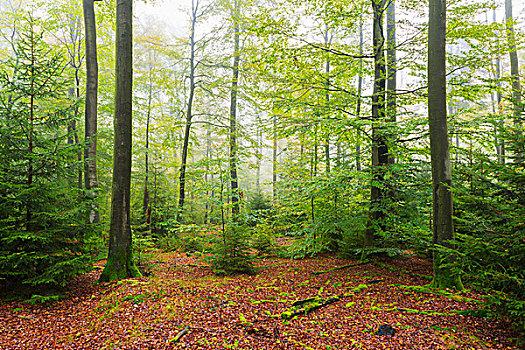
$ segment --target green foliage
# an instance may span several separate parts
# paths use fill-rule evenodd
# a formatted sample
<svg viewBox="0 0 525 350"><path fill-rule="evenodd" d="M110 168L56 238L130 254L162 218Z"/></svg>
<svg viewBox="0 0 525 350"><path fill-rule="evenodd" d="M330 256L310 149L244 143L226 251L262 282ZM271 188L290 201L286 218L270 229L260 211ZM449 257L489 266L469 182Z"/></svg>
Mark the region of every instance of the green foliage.
<svg viewBox="0 0 525 350"><path fill-rule="evenodd" d="M147 257L147 252L151 250L154 246L154 241L151 235L151 231L145 231L137 229L133 229L132 232L133 237L132 241L133 245L133 251L135 255L137 266L143 275L149 275L151 272L151 267L148 262Z"/></svg>
<svg viewBox="0 0 525 350"><path fill-rule="evenodd" d="M457 167L457 183L462 184L456 188L457 205L456 210L457 233L454 248L449 251L459 256L453 267L461 273L464 281L488 292L487 303L495 313L511 319L518 329L525 329L525 250L523 246L525 239L525 168L519 164L502 164L473 149L467 154L469 163ZM513 129L503 130L500 135L507 138L507 144L514 144L517 149L525 149L525 142L522 136L516 134Z"/></svg>
<svg viewBox="0 0 525 350"><path fill-rule="evenodd" d="M210 264L212 269L215 274L220 275L251 274L255 272L253 265L253 258L250 252L249 238L251 231L247 226L234 223L229 223L223 233L222 240L216 243L213 249L213 253L210 259Z"/></svg>
<svg viewBox="0 0 525 350"><path fill-rule="evenodd" d="M274 256L278 254L281 248L275 243L275 237L272 226L267 224L258 224L253 230L251 241L252 248L256 250L259 256Z"/></svg>
<svg viewBox="0 0 525 350"><path fill-rule="evenodd" d="M0 278L10 283L37 286L64 286L73 276L90 270L93 248L98 245L96 227L87 222L94 200L85 196L82 190L75 187L77 173L82 166L77 160L78 152L82 151L81 146L65 142L71 135L67 133L68 127L75 117L74 111L75 105L66 95L70 84L61 76L65 65L59 53L45 43L41 33L37 33L38 20L27 18L20 23L20 36L14 43L14 56L7 59L0 73L0 208Z"/></svg>
<svg viewBox="0 0 525 350"><path fill-rule="evenodd" d="M204 250L207 239L203 230L199 225L191 224L181 225L172 229L165 235L159 238L156 242L156 246L165 251L200 252Z"/></svg>

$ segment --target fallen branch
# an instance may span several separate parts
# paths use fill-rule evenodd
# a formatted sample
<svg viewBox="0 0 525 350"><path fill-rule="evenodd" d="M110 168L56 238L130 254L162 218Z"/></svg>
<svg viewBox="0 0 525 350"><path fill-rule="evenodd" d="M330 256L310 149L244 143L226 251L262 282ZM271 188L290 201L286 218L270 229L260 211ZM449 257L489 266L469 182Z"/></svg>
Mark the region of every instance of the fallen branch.
<svg viewBox="0 0 525 350"><path fill-rule="evenodd" d="M177 334L174 338L170 340L170 343L176 343L185 335L189 332L190 327L187 326Z"/></svg>
<svg viewBox="0 0 525 350"><path fill-rule="evenodd" d="M366 261L361 262L353 264L350 264L332 268L327 270L322 271L312 272L311 275L318 275L329 272L342 269L354 267L367 264L370 262L366 260Z"/></svg>
<svg viewBox="0 0 525 350"><path fill-rule="evenodd" d="M306 315L310 313L327 305L331 304L340 300L342 297L337 295L324 300L319 297L315 297L307 299L294 303L290 309L281 313L280 318L287 320L300 315Z"/></svg>

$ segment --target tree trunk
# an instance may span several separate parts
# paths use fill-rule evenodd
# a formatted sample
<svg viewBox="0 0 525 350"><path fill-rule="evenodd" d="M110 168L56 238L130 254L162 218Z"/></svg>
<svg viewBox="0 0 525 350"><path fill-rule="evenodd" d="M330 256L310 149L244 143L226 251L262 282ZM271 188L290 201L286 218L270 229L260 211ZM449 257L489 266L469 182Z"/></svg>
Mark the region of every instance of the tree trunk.
<svg viewBox="0 0 525 350"><path fill-rule="evenodd" d="M453 210L453 205L451 187L451 171L447 122L446 93L445 51L446 43L445 37L446 29L446 0L430 0L429 16L428 71L428 103L433 191L433 231L434 257L434 278L432 284L436 288L463 289L459 276L448 269L440 267L444 261L451 262L450 258L438 250L439 246L450 247L448 241L454 239Z"/></svg>
<svg viewBox="0 0 525 350"><path fill-rule="evenodd" d="M208 129L206 133L206 162L205 183L207 187L209 186L208 179L208 174L210 173L211 153L211 131L208 127ZM209 223L208 221L209 217L210 201L210 191L206 188L205 210L204 216L204 220L203 220L205 224ZM210 213L211 215L211 210Z"/></svg>
<svg viewBox="0 0 525 350"><path fill-rule="evenodd" d="M357 121L360 119L361 109L362 92L363 78L362 70L363 66L363 60L361 57L359 60L359 69L358 82L357 93L356 116ZM361 141L360 139L361 135L361 131L358 125L357 132L356 159L356 167L357 171L361 171ZM359 23L359 55L363 57L363 23L361 20Z"/></svg>
<svg viewBox="0 0 525 350"><path fill-rule="evenodd" d="M277 128L277 116L274 112L273 116L273 135L272 158L272 181L273 201L275 202L277 199L277 173L278 151Z"/></svg>
<svg viewBox="0 0 525 350"><path fill-rule="evenodd" d="M493 110L493 112L497 117L498 120L495 122L499 125L503 125L503 115L501 87L501 60L499 54L496 58L494 63L495 69L495 78L497 86L496 97L496 106ZM505 141L504 137L498 138L498 130L495 126L495 139L497 158L499 163L504 165L505 161ZM493 23L496 23L496 11L494 8L493 13ZM492 100L494 97L492 93Z"/></svg>
<svg viewBox="0 0 525 350"><path fill-rule="evenodd" d="M177 213L177 220L181 220L185 199L186 170L187 166L187 160L190 134L192 122L192 109L195 90L195 29L197 18L197 14L199 3L199 1L192 1L192 14L191 23L190 46L190 79L189 94L186 115L186 122L184 134L184 138L181 159L181 164L179 176L179 207Z"/></svg>
<svg viewBox="0 0 525 350"><path fill-rule="evenodd" d="M370 204L370 216L368 226L365 232L364 246L373 246L373 244L376 228L384 230L384 222L383 224L384 212L383 204L384 191L380 188L384 178L383 174L385 165L388 163L388 149L386 141L385 132L379 125L385 120L385 96L386 74L386 66L384 50L383 16L385 4L386 0L372 0L374 17L373 34L374 63L375 69L372 102L372 174Z"/></svg>
<svg viewBox="0 0 525 350"><path fill-rule="evenodd" d="M132 155L132 44L133 39L132 30L132 0L117 0L116 17L116 59L115 72L116 80L114 134L113 174L110 237L108 257L106 265L98 281L105 282L117 279L142 276L133 261L132 242L132 236L130 224L130 191Z"/></svg>
<svg viewBox="0 0 525 350"><path fill-rule="evenodd" d="M234 0L234 6L232 15L234 35L234 52L232 72L232 78L230 112L230 172L231 190L232 216L235 221L240 211L239 202L239 195L237 173L237 99L240 57L240 26L239 21L241 0Z"/></svg>
<svg viewBox="0 0 525 350"><path fill-rule="evenodd" d="M326 83L325 82L326 88L326 105L327 103L326 110L328 111L330 107L330 59L328 51L325 63ZM325 131L326 134L325 139L325 170L327 174L330 173L331 168L330 159L330 131ZM329 30L327 25L326 25L324 38L325 42L325 46L327 50L329 49L331 42L332 38L329 34ZM328 118L325 118L327 122L328 124Z"/></svg>
<svg viewBox="0 0 525 350"><path fill-rule="evenodd" d="M521 125L522 127L522 114L523 108L521 102L521 86L519 76L519 67L515 36L514 33L512 8L512 0L505 0L505 13L509 50L511 74L512 88L512 97L513 109L514 123L518 135L522 135ZM520 165L523 161L524 155L522 148L515 148L515 163Z"/></svg>
<svg viewBox="0 0 525 350"><path fill-rule="evenodd" d="M397 101L396 94L397 85L396 50L396 33L395 4L395 0L391 0L388 4L387 9L387 60L388 64L387 69L387 89L386 93L387 103L387 112L388 120L392 125L396 123L396 105ZM395 164L395 157L390 153L388 157L388 164ZM392 152L392 148L390 148L390 152Z"/></svg>
<svg viewBox="0 0 525 350"><path fill-rule="evenodd" d="M97 141L96 137L97 129L97 102L98 80L98 68L96 38L96 29L94 9L94 0L83 0L83 7L85 26L85 41L86 63L86 90L85 113L85 139L87 146L84 151L84 184L86 189L90 195L94 195L94 190L98 189L97 168ZM96 223L100 222L100 214L97 206L94 206L90 216L90 223Z"/></svg>
<svg viewBox="0 0 525 350"><path fill-rule="evenodd" d="M152 69L150 65L149 72L149 79L148 102L147 109L146 132L145 159L145 176L144 187L143 204L143 208L144 222L146 226L146 231L151 231L151 218L150 195L148 186L149 184L149 132L151 113L152 91Z"/></svg>

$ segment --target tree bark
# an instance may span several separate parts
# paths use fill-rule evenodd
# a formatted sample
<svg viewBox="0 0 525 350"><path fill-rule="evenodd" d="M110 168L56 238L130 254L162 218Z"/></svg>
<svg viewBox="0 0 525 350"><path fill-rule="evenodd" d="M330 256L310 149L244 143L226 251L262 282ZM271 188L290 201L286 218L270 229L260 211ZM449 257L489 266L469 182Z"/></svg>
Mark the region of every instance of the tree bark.
<svg viewBox="0 0 525 350"><path fill-rule="evenodd" d="M232 216L235 221L240 212L239 197L237 170L237 108L238 86L239 75L240 53L240 26L239 21L241 0L234 0L234 6L232 15L234 36L234 45L232 73L231 99L230 102L230 176L231 190Z"/></svg>
<svg viewBox="0 0 525 350"><path fill-rule="evenodd" d="M133 38L132 31L132 0L117 0L116 19L116 56L115 73L116 79L114 135L113 173L110 236L108 257L106 265L98 281L105 282L117 279L142 276L133 261L132 242L132 236L130 224L130 191L132 156L132 45Z"/></svg>
<svg viewBox="0 0 525 350"><path fill-rule="evenodd" d="M277 115L274 113L272 117L273 121L273 134L272 157L272 196L274 203L277 199L277 181L278 151L277 128Z"/></svg>
<svg viewBox="0 0 525 350"><path fill-rule="evenodd" d="M361 113L362 87L363 83L363 76L362 72L363 64L363 59L359 57L359 70L357 92L356 115L357 120L359 120ZM360 139L361 135L361 131L359 126L357 129L356 160L356 170L361 172L361 141ZM359 56L363 56L363 23L361 20L359 23Z"/></svg>
<svg viewBox="0 0 525 350"><path fill-rule="evenodd" d="M372 101L372 173L369 222L365 231L364 246L372 246L374 240L376 228L384 230L384 211L383 204L384 192L381 188L384 176L383 177L384 168L388 162L388 150L384 128L380 126L385 120L385 111L386 65L384 51L384 45L385 41L382 23L386 0L372 0L373 12L374 17L373 26L374 76L374 83Z"/></svg>
<svg viewBox="0 0 525 350"><path fill-rule="evenodd" d="M330 107L330 59L328 51L325 63L326 83L325 82L326 88L326 110L328 111ZM330 158L330 132L325 130L325 146L324 144L325 152L325 171L328 175L331 169ZM328 25L326 25L324 36L325 44L326 49L329 50L330 45L332 40L332 36L329 36L329 32ZM328 118L325 119L328 120Z"/></svg>
<svg viewBox="0 0 525 350"><path fill-rule="evenodd" d="M94 0L83 0L83 8L85 27L86 77L85 125L85 139L87 146L84 152L84 186L91 196L98 187L97 168L97 141L96 137L97 129L97 108L98 74L97 50L96 37L96 29L94 9ZM96 223L100 222L99 208L95 206L90 214L90 223Z"/></svg>
<svg viewBox="0 0 525 350"><path fill-rule="evenodd" d="M386 91L387 107L387 114L389 123L394 124L396 123L396 106L397 100L396 96L397 82L396 53L396 29L395 6L395 0L390 0L387 7L387 87ZM395 157L390 153L388 157L388 164L395 164ZM390 152L392 152L392 147L390 147Z"/></svg>
<svg viewBox="0 0 525 350"><path fill-rule="evenodd" d="M454 239L453 210L453 204L451 188L452 183L447 122L446 91L446 73L445 69L446 55L446 42L445 38L446 28L446 0L430 0L429 14L428 71L428 102L433 192L433 217L434 273L433 286L439 288L463 289L460 277L449 270L440 266L444 261L451 262L451 258L439 251L439 247L451 247L448 241Z"/></svg>

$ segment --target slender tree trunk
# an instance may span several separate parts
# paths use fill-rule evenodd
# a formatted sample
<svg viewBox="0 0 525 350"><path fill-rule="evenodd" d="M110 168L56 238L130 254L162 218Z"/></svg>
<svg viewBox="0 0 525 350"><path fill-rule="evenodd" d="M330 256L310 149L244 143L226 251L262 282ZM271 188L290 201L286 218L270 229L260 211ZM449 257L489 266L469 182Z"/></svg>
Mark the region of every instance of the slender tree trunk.
<svg viewBox="0 0 525 350"><path fill-rule="evenodd" d="M370 210L370 216L368 226L365 232L364 246L373 246L373 244L376 228L384 229L384 225L383 221L384 215L383 201L384 193L380 185L383 181L384 166L388 163L388 149L386 141L385 132L378 124L382 124L385 119L385 107L386 65L384 51L384 44L385 40L383 30L383 16L385 4L385 0L372 0L374 17L373 36L374 62L375 69L374 80L374 89L372 99L372 172Z"/></svg>
<svg viewBox="0 0 525 350"><path fill-rule="evenodd" d="M234 0L234 6L232 15L234 35L234 45L232 73L232 78L230 112L230 164L232 216L235 221L240 211L239 202L239 195L237 173L237 107L239 73L240 55L240 26L239 21L241 0Z"/></svg>
<svg viewBox="0 0 525 350"><path fill-rule="evenodd" d="M442 268L441 263L445 260L451 262L450 258L438 250L440 246L450 247L448 241L454 239L453 210L453 205L451 187L451 171L447 122L445 62L446 62L446 42L445 38L446 28L446 0L430 0L429 14L428 73L428 103L433 191L433 233L434 255L434 278L432 284L438 288L444 288L463 289L460 278L449 269Z"/></svg>
<svg viewBox="0 0 525 350"><path fill-rule="evenodd" d="M273 117L273 135L272 158L272 183L273 199L274 203L277 199L277 174L278 168L277 170L278 162L278 151L277 128L277 116L274 112Z"/></svg>
<svg viewBox="0 0 525 350"><path fill-rule="evenodd" d="M325 86L326 84L326 104L327 104L326 108L327 112L330 108L330 61L329 52L327 54L325 65L326 81ZM330 132L325 131L326 134L325 139L325 169L326 173L330 173L331 168L330 159ZM329 49L331 42L331 37L329 36L329 32L328 25L326 25L324 38L325 42L325 48ZM326 118L326 122L329 123L328 118Z"/></svg>
<svg viewBox="0 0 525 350"><path fill-rule="evenodd" d="M199 3L199 1L192 1L192 16L190 40L190 74L189 81L190 79L189 94L186 115L186 121L182 151L181 160L181 164L179 176L179 199L177 215L177 220L181 220L185 199L186 172L187 166L187 160L189 145L189 141L192 122L192 109L195 90L195 29L197 18L197 14Z"/></svg>
<svg viewBox="0 0 525 350"><path fill-rule="evenodd" d="M257 130L257 168L256 187L257 195L261 195L261 163L263 154L262 151L263 145L262 130L260 118L259 114L257 112L257 125L258 123Z"/></svg>
<svg viewBox="0 0 525 350"><path fill-rule="evenodd" d="M98 188L97 167L97 140L96 136L97 130L97 102L98 80L98 68L96 38L96 29L94 9L94 0L83 0L83 7L85 27L86 76L86 90L85 113L85 139L87 146L84 151L84 185L89 194L94 196L94 191ZM90 214L90 223L96 223L100 222L100 214L97 206L94 206Z"/></svg>
<svg viewBox="0 0 525 350"><path fill-rule="evenodd" d="M130 222L130 194L132 155L132 46L133 39L132 28L132 0L117 0L116 19L116 59L115 70L116 82L114 132L113 174L110 235L109 249L107 262L98 282L105 282L117 279L142 276L133 261L132 242L132 236Z"/></svg>
<svg viewBox="0 0 525 350"><path fill-rule="evenodd" d="M78 107L74 107L73 114L71 120L67 128L68 135L67 140L68 145L72 146L77 145L79 141L78 138L78 134L76 120L78 116ZM69 181L72 186L76 181L76 186L81 189L82 187L82 173L81 171L76 175L72 175ZM69 90L69 96L74 100L79 99L75 91L76 89L72 87ZM81 153L79 153L76 160L80 163L82 159Z"/></svg>
<svg viewBox="0 0 525 350"><path fill-rule="evenodd" d="M143 210L144 222L146 226L146 231L151 231L151 214L149 186L149 134L151 113L152 91L152 69L150 65L149 72L149 81L148 100L146 122L146 133L145 156L145 176L144 185L143 206Z"/></svg>
<svg viewBox="0 0 525 350"><path fill-rule="evenodd" d="M522 135L522 118L523 107L521 101L521 87L519 75L519 65L513 23L513 16L512 9L513 11L512 0L505 0L505 14L507 30L507 36L509 48L510 64L511 71L512 91L513 114L514 118L514 123L518 135ZM514 163L519 164L523 163L524 153L523 149L516 146L515 154L516 158Z"/></svg>
<svg viewBox="0 0 525 350"><path fill-rule="evenodd" d="M211 152L211 131L208 127L208 129L206 133L206 150L205 154L206 158L206 171L204 176L205 178L204 179L206 187L210 186L209 185L208 178L210 172ZM207 188L206 191L205 208L204 219L204 223L207 224L209 219L210 199L210 192Z"/></svg>
<svg viewBox="0 0 525 350"><path fill-rule="evenodd" d="M359 60L359 69L358 82L357 93L356 116L357 121L360 119L361 111L362 91L363 79L362 68L363 70L363 60L361 57ZM361 132L360 125L357 129L356 160L356 167L357 171L361 171ZM363 37L363 23L361 20L359 23L359 55L363 57L363 44L364 46Z"/></svg>
<svg viewBox="0 0 525 350"><path fill-rule="evenodd" d="M34 172L32 155L34 148L33 139L34 131L35 107L34 98L36 93L34 84L35 82L35 64L34 39L34 32L33 23L31 20L31 67L30 96L30 106L29 104L30 113L29 117L30 119L30 123L28 139L29 143L28 148L29 156L30 154L27 175L27 188L30 189L33 185L33 180ZM33 227L32 218L33 220L33 211L32 198L29 198L27 202L26 209L26 231L32 231Z"/></svg>
<svg viewBox="0 0 525 350"><path fill-rule="evenodd" d="M396 96L397 82L396 53L396 30L395 7L395 0L390 0L387 7L387 60L388 64L387 69L387 89L386 93L387 103L387 114L389 123L394 124L396 123L396 106L397 100ZM395 164L395 158L391 152L388 158L388 164ZM392 152L392 146L389 151Z"/></svg>
<svg viewBox="0 0 525 350"><path fill-rule="evenodd" d="M81 18L75 15L71 15L69 28L70 32L70 40L71 48L68 49L70 61L69 63L70 67L74 69L73 80L73 85L69 90L69 96L77 102L80 97L80 84L79 71L81 66L82 58L80 51L81 49L80 24ZM77 104L74 108L71 120L68 126L68 134L67 143L70 145L78 145L79 142L77 126L77 120L79 112ZM77 179L73 180L74 176L72 176L71 184L75 181L77 182L77 186L80 190L82 187L82 170L78 170ZM77 153L77 161L79 165L82 161L82 154L79 150Z"/></svg>

